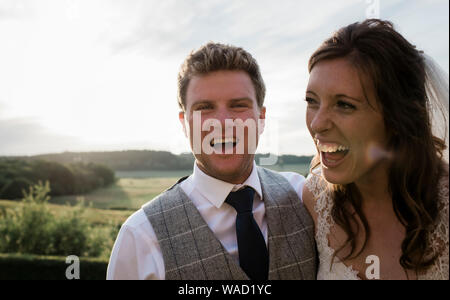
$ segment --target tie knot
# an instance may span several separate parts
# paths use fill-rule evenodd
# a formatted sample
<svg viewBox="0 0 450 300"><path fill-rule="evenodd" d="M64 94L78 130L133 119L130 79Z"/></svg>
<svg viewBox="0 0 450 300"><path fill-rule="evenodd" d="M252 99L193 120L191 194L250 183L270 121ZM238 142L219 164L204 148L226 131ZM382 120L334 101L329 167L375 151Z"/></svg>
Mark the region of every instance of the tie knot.
<svg viewBox="0 0 450 300"><path fill-rule="evenodd" d="M245 213L252 212L253 204L253 200L255 191L250 187L249 188L248 186L244 188L235 192L230 192L225 201L227 203L233 207L237 212L239 214Z"/></svg>

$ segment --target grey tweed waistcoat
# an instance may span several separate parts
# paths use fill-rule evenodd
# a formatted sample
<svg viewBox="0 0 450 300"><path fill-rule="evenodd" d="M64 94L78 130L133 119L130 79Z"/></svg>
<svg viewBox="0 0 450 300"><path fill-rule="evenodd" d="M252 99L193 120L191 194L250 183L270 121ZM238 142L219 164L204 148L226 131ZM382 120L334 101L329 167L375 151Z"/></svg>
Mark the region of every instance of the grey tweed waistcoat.
<svg viewBox="0 0 450 300"><path fill-rule="evenodd" d="M184 192L178 183L142 207L156 234L163 255L165 267L165 279L170 280L242 280L249 279L234 259L227 252L203 219L193 203ZM316 249L314 237L313 221L290 184L283 176L272 171L258 167L258 173L261 184L268 228L269 272L269 280L288 280L303 279L312 280L316 278Z"/></svg>

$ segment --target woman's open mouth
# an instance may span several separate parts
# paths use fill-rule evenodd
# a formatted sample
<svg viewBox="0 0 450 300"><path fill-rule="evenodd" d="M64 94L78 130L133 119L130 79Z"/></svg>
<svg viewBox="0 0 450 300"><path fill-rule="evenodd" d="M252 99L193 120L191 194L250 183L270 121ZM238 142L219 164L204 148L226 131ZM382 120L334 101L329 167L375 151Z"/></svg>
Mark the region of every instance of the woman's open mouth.
<svg viewBox="0 0 450 300"><path fill-rule="evenodd" d="M328 168L334 168L338 166L342 163L349 152L349 148L343 145L335 143L324 143L318 142L317 145L319 151L321 155L321 161L324 166Z"/></svg>

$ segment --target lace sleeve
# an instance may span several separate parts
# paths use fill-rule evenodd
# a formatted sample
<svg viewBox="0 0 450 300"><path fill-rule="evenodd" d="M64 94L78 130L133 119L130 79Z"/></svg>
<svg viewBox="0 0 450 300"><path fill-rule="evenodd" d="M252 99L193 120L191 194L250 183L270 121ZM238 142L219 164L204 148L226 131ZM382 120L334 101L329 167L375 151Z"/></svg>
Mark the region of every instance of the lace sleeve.
<svg viewBox="0 0 450 300"><path fill-rule="evenodd" d="M439 255L431 268L427 270L426 275L421 279L434 279L449 280L449 191L448 187L449 183L448 178L448 164L446 175L442 177L439 184L438 203L438 208L439 214L435 224L437 224L433 229L429 237L430 249L432 254L439 254Z"/></svg>
<svg viewBox="0 0 450 300"><path fill-rule="evenodd" d="M309 191L313 194L315 203L314 209L317 214L316 240L318 244L319 248L324 248L328 245L328 241L327 237L329 233L331 226L333 222L331 215L332 199L327 190L327 182L322 178L320 167L311 173L306 180L305 184Z"/></svg>
<svg viewBox="0 0 450 300"><path fill-rule="evenodd" d="M322 178L321 173L321 169L320 168L313 170L308 176L305 183L306 186L313 195L315 202L314 208L316 212L319 216L325 208L327 203L325 195L327 185L326 181Z"/></svg>

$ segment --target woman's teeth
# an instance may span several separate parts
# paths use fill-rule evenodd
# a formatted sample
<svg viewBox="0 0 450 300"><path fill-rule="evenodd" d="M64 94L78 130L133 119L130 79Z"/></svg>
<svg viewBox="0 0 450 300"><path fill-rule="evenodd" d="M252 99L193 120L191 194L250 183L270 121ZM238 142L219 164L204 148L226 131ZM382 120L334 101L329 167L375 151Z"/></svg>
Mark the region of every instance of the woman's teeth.
<svg viewBox="0 0 450 300"><path fill-rule="evenodd" d="M337 152L340 151L347 151L350 149L347 147L342 145L332 144L320 144L320 142L317 146L320 152L331 153Z"/></svg>

